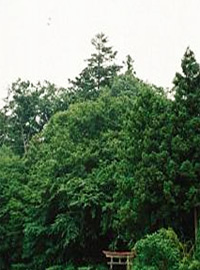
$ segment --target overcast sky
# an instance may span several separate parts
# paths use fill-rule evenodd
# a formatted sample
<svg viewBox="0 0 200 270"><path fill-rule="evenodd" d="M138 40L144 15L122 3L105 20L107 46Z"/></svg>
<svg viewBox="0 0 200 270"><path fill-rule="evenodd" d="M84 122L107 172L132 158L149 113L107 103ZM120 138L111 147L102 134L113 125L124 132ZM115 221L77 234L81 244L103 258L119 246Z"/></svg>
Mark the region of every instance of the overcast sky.
<svg viewBox="0 0 200 270"><path fill-rule="evenodd" d="M92 51L91 39L99 32L104 32L109 38L109 43L118 53L118 60L122 61L128 53L135 59L135 69L138 76L142 79L164 87L170 87L176 71L180 71L181 59L188 45L195 53L197 59L200 63L200 37L199 33L200 21L200 0L0 0L0 100L6 96L8 86L19 77L25 80L28 79L34 82L48 80L55 83L59 86L66 86L68 80L79 74L85 65L84 59L88 58Z"/></svg>

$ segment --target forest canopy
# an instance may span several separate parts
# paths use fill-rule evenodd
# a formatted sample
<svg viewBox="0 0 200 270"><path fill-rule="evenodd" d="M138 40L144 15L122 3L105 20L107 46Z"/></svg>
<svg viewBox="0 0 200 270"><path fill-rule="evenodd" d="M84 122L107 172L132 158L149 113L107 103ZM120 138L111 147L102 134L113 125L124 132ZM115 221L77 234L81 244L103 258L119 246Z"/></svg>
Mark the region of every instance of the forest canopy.
<svg viewBox="0 0 200 270"><path fill-rule="evenodd" d="M105 262L101 250L128 250L135 248L139 253L134 269L170 270L199 269L200 262L200 236L197 232L200 196L200 67L192 51L188 47L181 62L182 72L176 73L170 93L164 89L143 81L137 77L133 66L134 62L129 54L122 65L117 64L116 59L117 52L109 45L107 37L103 34L98 34L92 41L94 52L87 61L87 65L75 79L69 81L70 85L65 88L58 88L55 84L48 82L35 84L20 79L13 83L4 106L0 112L0 269L61 270L89 265L95 265ZM162 252L154 259L150 252L157 254L159 248ZM167 252L171 254L169 262Z"/></svg>

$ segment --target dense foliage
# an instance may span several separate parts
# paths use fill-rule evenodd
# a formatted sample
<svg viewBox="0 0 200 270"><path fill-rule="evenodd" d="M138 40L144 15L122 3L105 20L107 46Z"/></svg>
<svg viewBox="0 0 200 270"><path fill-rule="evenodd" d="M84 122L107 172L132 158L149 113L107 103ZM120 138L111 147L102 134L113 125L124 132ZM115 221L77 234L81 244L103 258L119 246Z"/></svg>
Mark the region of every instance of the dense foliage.
<svg viewBox="0 0 200 270"><path fill-rule="evenodd" d="M138 241L135 246L135 249L137 253L137 256L134 263L133 269L136 270L150 270L148 269L155 270L159 269L162 270L179 270L179 263L181 259L181 251L182 247L175 233L171 230L160 229L158 232L146 236L145 238Z"/></svg>
<svg viewBox="0 0 200 270"><path fill-rule="evenodd" d="M200 258L199 235L193 252L185 252L178 239L189 243L188 248L192 248L194 244L194 209L198 210L200 199L200 90L200 68L191 50L187 49L182 61L182 74L176 74L172 91L173 98L169 98L163 89L143 82L135 76L132 57L128 56L125 62L124 73L120 72L121 66L116 64L115 59L117 53L107 43L107 39L104 34L99 34L92 41L95 51L87 61L87 66L75 80L71 80L69 89L60 89L50 83L34 85L27 81L18 80L12 86L4 107L0 114L0 269L63 270L105 262L102 249L130 249L135 246L137 253L134 269L173 270L198 269ZM161 229L172 227L176 234L171 230Z"/></svg>
<svg viewBox="0 0 200 270"><path fill-rule="evenodd" d="M2 147L0 150L0 177L1 181L0 190L0 252L0 263L1 269L9 269L11 263L17 261L21 259L22 250L23 234L23 227L25 215L25 183L24 179L25 175L25 169L23 163L20 158L16 156L6 147Z"/></svg>

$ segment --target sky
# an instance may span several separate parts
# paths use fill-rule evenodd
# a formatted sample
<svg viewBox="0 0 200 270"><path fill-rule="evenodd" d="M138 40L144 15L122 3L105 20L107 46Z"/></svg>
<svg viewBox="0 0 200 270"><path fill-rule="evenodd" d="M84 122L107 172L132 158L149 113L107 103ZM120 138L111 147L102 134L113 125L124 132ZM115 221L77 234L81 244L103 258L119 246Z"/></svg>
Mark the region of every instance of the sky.
<svg viewBox="0 0 200 270"><path fill-rule="evenodd" d="M106 34L113 49L118 51L118 62L122 62L129 53L133 57L137 76L145 81L167 88L172 87L172 83L175 73L180 70L181 60L185 51L188 46L194 51L196 58L200 63L200 37L199 33L200 19L200 0L0 0L0 106L2 103L2 99L6 97L10 85L19 78L33 82L48 80L58 86L67 87L68 79L72 79L79 74L86 64L84 60L90 57L93 49L91 39L98 33L102 32Z"/></svg>

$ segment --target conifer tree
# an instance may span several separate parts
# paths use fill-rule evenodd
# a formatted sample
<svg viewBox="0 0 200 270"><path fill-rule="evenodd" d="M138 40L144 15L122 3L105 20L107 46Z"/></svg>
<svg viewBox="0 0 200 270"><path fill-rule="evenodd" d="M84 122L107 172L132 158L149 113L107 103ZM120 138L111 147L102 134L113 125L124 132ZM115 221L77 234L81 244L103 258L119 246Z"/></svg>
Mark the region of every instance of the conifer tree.
<svg viewBox="0 0 200 270"><path fill-rule="evenodd" d="M93 99L97 97L99 93L100 88L106 86L110 86L112 83L115 76L117 75L121 68L121 66L117 65L115 62L117 51L113 51L112 47L108 45L108 38L102 32L94 37L91 42L94 47L95 51L96 52L92 53L90 58L86 60L88 65L83 70L75 80L70 80L72 90L79 93L81 98L86 98Z"/></svg>
<svg viewBox="0 0 200 270"><path fill-rule="evenodd" d="M187 232L190 232L194 236L193 226L191 226L191 218L193 221L193 210L199 202L200 194L200 181L199 183L200 175L200 67L196 60L193 52L188 47L182 61L182 74L177 73L174 80L174 84L175 98L173 112L173 120L172 155L172 161L175 165L176 173L174 180L180 191L177 196L177 200L180 207L179 210L179 215L182 215L183 219L182 221Z"/></svg>

